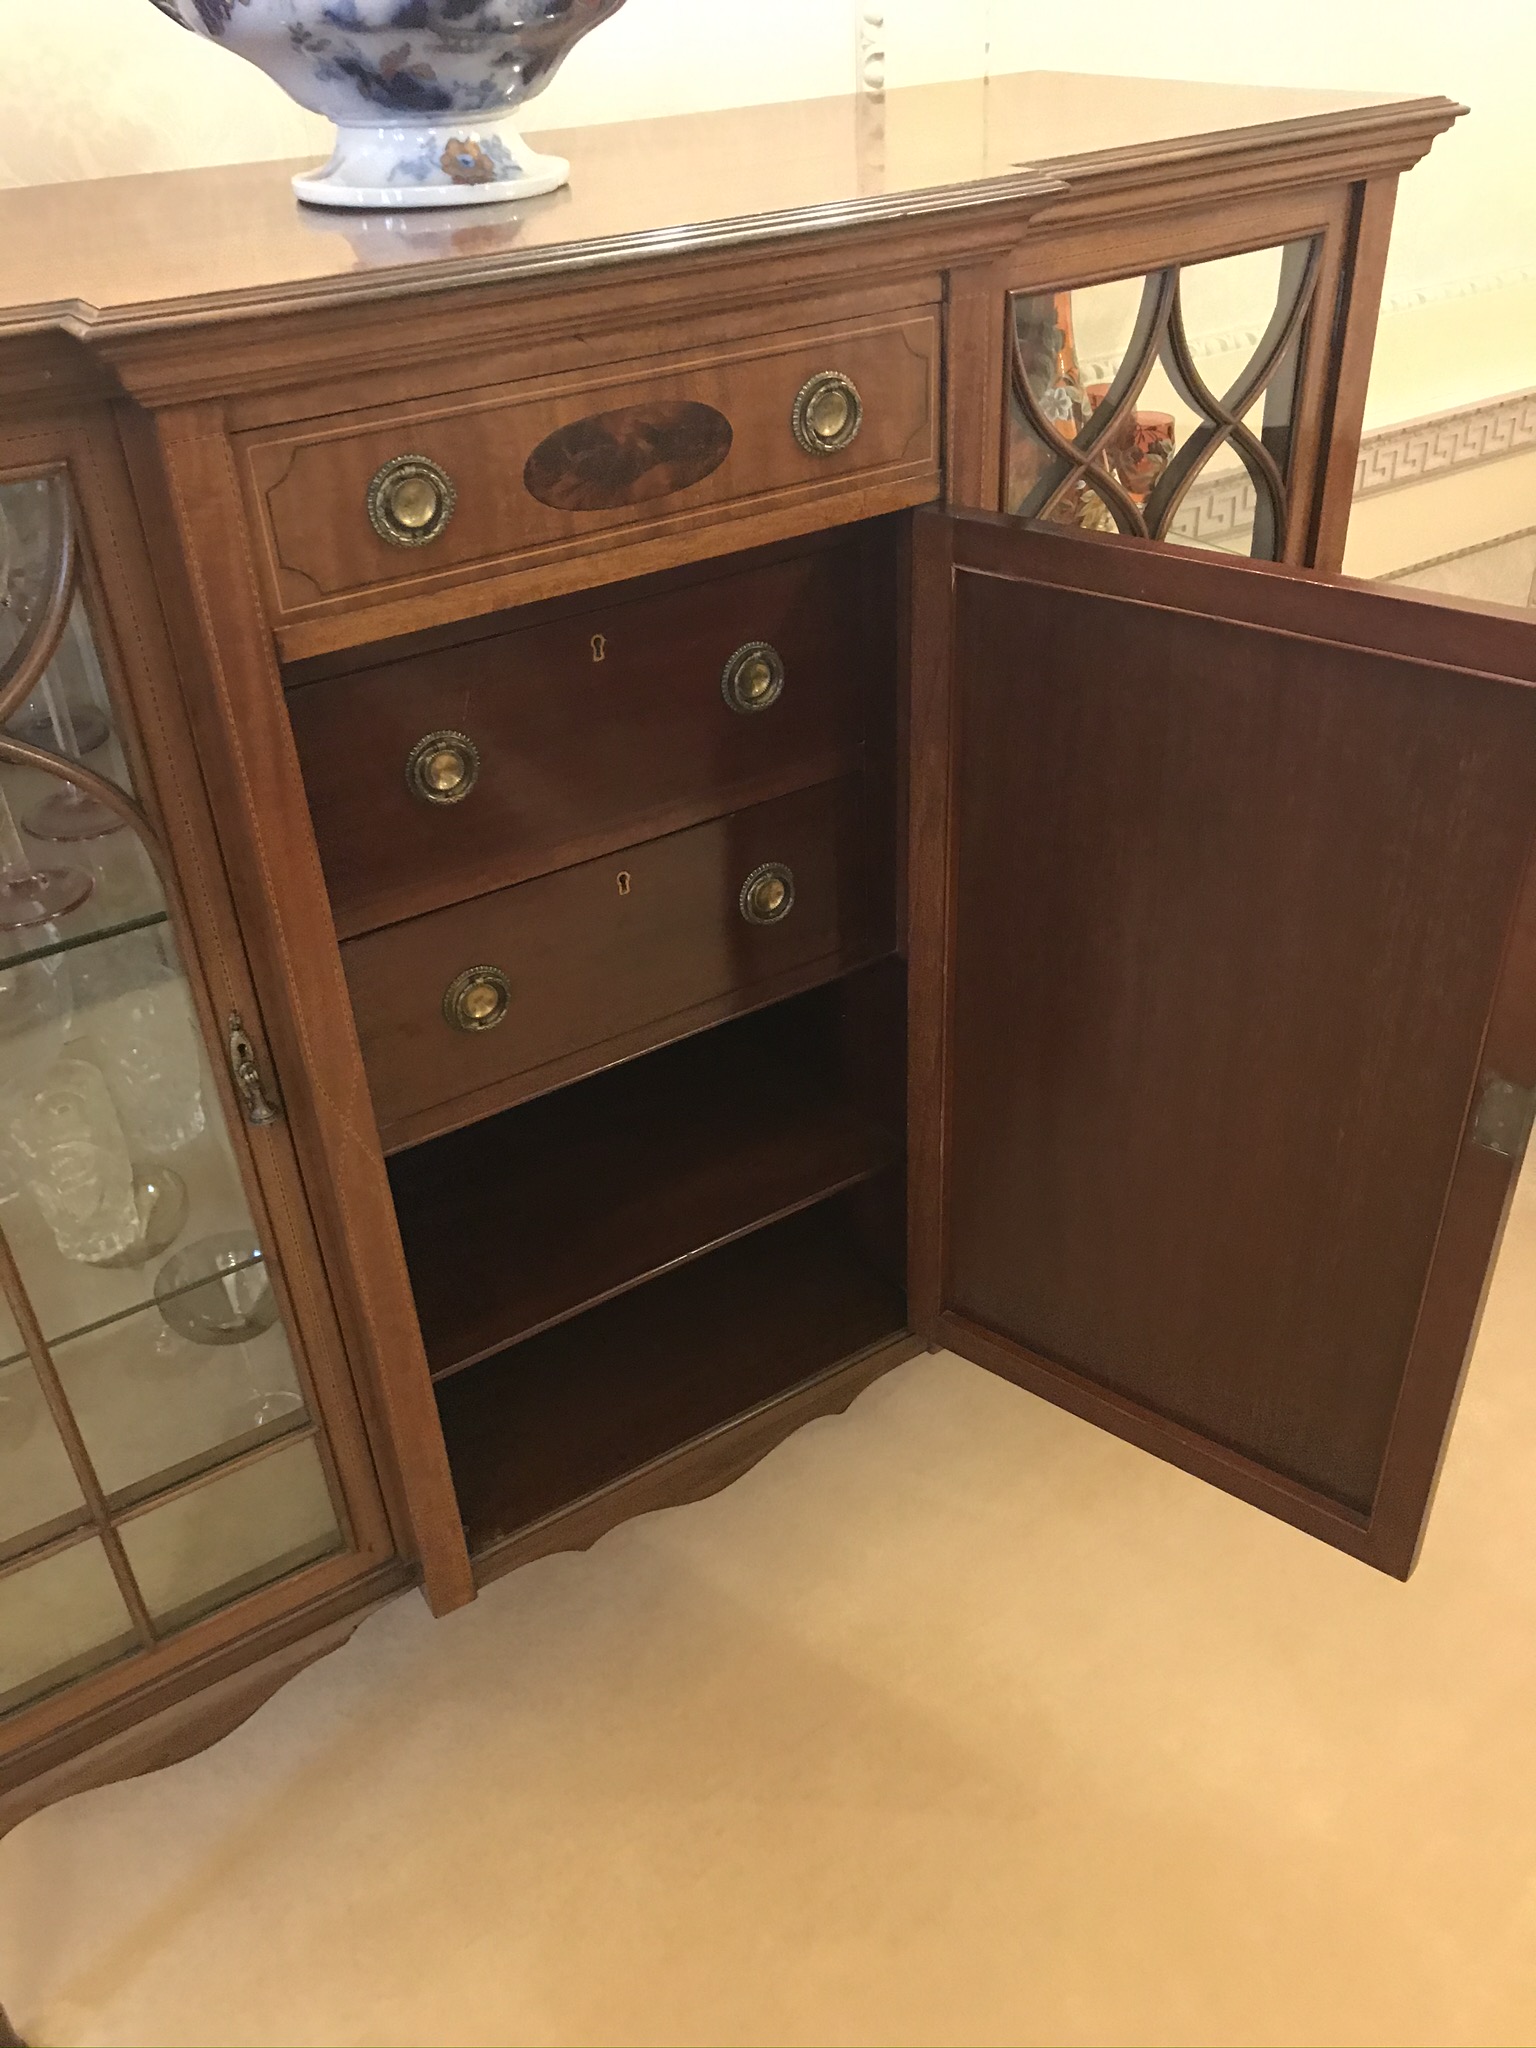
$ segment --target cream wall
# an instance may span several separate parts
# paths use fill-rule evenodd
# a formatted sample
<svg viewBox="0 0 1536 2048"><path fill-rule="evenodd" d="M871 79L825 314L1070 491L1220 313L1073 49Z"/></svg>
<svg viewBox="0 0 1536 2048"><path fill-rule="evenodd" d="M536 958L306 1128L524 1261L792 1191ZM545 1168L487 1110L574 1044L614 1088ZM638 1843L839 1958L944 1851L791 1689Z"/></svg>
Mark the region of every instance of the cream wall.
<svg viewBox="0 0 1536 2048"><path fill-rule="evenodd" d="M854 17L867 16L885 43L890 84L1031 67L1449 93L1475 108L1403 185L1371 420L1400 420L1536 384L1536 130L1528 105L1536 69L1536 3L1522 0L1292 0L1283 13L1234 0L1100 0L1079 14L1053 12L1038 0L629 0L623 11L580 46L538 106L534 126L561 126L641 114L849 91L854 77ZM176 28L144 0L0 0L0 30L14 57L0 77L0 184L22 184L324 150L327 131L248 66Z"/></svg>

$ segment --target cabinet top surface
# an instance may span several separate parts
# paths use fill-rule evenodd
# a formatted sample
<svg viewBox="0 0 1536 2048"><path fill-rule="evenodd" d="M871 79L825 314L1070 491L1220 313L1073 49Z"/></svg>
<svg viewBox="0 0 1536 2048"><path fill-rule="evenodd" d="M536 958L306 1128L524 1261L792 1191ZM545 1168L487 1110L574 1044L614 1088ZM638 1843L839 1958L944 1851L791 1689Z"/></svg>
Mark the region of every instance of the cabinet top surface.
<svg viewBox="0 0 1536 2048"><path fill-rule="evenodd" d="M248 312L392 295L819 230L863 220L915 217L963 206L1041 198L1181 161L1286 147L1300 154L1339 134L1440 129L1459 111L1444 99L1036 73L893 90L880 102L833 98L596 126L539 138L574 161L570 188L523 204L394 215L324 212L297 205L288 182L295 165L272 162L0 191L0 238L7 251L0 331L131 332Z"/></svg>

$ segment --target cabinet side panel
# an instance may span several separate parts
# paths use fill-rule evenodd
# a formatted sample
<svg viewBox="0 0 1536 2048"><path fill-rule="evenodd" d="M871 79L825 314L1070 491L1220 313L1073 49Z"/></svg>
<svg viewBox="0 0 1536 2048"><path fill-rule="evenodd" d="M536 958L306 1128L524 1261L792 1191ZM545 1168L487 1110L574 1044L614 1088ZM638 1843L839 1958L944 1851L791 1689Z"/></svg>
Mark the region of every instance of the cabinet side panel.
<svg viewBox="0 0 1536 2048"><path fill-rule="evenodd" d="M1331 403L1324 423L1314 525L1307 560L1322 570L1336 572L1342 566L1356 479L1366 402L1396 197L1397 177L1387 176L1362 181L1354 188L1347 257L1333 341L1335 372Z"/></svg>

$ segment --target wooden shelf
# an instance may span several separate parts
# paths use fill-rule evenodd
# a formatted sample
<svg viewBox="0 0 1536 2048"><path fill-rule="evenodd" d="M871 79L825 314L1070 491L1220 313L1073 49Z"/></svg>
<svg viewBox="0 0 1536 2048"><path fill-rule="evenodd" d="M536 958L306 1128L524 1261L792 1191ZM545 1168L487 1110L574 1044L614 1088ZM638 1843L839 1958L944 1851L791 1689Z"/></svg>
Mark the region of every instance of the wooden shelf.
<svg viewBox="0 0 1536 2048"><path fill-rule="evenodd" d="M668 1454L784 1396L843 1361L905 1330L905 1296L869 1254L853 1197L846 1196L801 1212L481 1363L438 1386L438 1402L470 1551L477 1555Z"/></svg>
<svg viewBox="0 0 1536 2048"><path fill-rule="evenodd" d="M876 1174L901 1158L900 1137L870 1106L870 1090L847 1076L839 992L822 990L718 1028L394 1157L389 1171L433 1378L444 1378L614 1296Z"/></svg>

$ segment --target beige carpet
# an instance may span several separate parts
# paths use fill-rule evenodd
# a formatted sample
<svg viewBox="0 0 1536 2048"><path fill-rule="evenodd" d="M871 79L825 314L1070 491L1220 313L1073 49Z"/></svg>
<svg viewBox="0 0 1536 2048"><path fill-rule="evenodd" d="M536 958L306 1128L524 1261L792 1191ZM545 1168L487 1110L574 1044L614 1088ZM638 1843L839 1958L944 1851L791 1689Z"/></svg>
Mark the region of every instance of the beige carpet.
<svg viewBox="0 0 1536 2048"><path fill-rule="evenodd" d="M27 1823L0 1847L0 1984L36 2043L1531 2043L1536 2026L1536 1180L1527 1176L1422 1566L1404 1589L949 1356L915 1361L867 1393L847 1417L811 1426L721 1497L617 1530L592 1552L527 1567L455 1619L435 1625L414 1597L393 1606L215 1750L156 1778L90 1795Z"/></svg>

